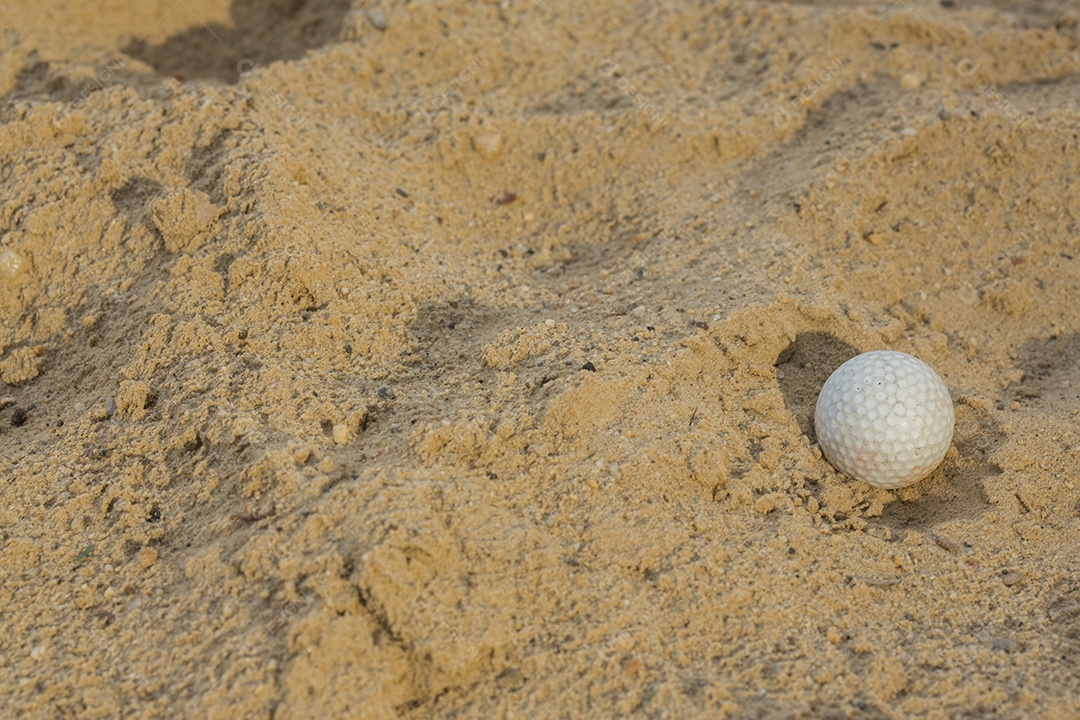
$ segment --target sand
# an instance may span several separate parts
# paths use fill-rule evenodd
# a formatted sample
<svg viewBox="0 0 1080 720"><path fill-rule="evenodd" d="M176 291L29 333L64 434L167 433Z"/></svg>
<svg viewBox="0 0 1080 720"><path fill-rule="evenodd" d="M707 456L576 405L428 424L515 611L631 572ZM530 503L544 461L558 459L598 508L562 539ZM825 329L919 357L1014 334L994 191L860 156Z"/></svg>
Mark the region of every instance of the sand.
<svg viewBox="0 0 1080 720"><path fill-rule="evenodd" d="M645 3L349 1L161 0L14 0L0 7L0 684L5 717L40 718L979 718L1080 717L1080 140L1080 13L1071 0ZM956 402L956 438L941 469L909 489L882 491L842 477L820 455L811 424L816 393L832 369L858 352L884 348L913 353L938 370Z"/></svg>

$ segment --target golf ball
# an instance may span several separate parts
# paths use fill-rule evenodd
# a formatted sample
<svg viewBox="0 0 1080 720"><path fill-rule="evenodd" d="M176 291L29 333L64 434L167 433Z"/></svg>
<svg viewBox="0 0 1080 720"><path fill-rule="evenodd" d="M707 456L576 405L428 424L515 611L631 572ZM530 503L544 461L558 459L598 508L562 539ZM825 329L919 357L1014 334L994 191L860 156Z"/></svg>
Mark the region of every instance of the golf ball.
<svg viewBox="0 0 1080 720"><path fill-rule="evenodd" d="M815 429L819 446L831 464L846 475L874 486L889 489L907 486L925 477L941 463L951 443L954 429L953 405L947 388L932 368L913 356L895 351L873 351L856 356L843 364L828 378L819 395L815 413Z"/></svg>

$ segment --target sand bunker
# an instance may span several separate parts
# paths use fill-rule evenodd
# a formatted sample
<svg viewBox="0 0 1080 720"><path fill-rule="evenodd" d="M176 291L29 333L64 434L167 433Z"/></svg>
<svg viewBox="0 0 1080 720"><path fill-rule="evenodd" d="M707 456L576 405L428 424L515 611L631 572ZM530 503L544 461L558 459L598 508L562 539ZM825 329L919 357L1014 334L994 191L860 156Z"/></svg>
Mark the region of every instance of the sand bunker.
<svg viewBox="0 0 1080 720"><path fill-rule="evenodd" d="M1080 152L1080 15L1071 1L601 3L198 0L108 3L43 0L0 7L0 600L0 688L7 716L35 718L1075 717L1080 714ZM941 469L909 489L885 492L844 478L821 457L811 424L816 393L832 369L858 352L884 348L915 354L938 370L956 403L956 436Z"/></svg>

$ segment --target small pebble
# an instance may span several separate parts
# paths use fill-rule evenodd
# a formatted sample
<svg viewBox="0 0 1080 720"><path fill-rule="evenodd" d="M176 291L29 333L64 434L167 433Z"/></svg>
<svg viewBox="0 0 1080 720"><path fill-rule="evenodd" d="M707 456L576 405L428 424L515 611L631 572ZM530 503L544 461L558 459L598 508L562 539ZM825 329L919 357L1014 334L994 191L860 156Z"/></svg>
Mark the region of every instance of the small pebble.
<svg viewBox="0 0 1080 720"><path fill-rule="evenodd" d="M28 418L27 412L23 408L15 407L12 413L10 422L12 426L19 427L25 424Z"/></svg>
<svg viewBox="0 0 1080 720"><path fill-rule="evenodd" d="M632 315L636 317L643 317L646 312L646 308L643 306L636 306L631 312Z"/></svg>
<svg viewBox="0 0 1080 720"><path fill-rule="evenodd" d="M110 396L106 398L105 407L105 418L108 419L112 418L115 414L117 410L117 405L114 397Z"/></svg>
<svg viewBox="0 0 1080 720"><path fill-rule="evenodd" d="M1010 571L1005 573L1000 577L1003 584L1009 587L1016 585L1022 581L1023 577L1019 572Z"/></svg>
<svg viewBox="0 0 1080 720"><path fill-rule="evenodd" d="M586 361L582 368L583 370L592 372L596 372L596 368L594 364L590 361Z"/></svg>
<svg viewBox="0 0 1080 720"><path fill-rule="evenodd" d="M346 445L350 441L351 433L348 426L344 424L338 424L334 425L332 433L334 442L339 445Z"/></svg>
<svg viewBox="0 0 1080 720"><path fill-rule="evenodd" d="M940 547L946 551L955 553L960 552L963 548L958 543L936 534L932 533L929 535L933 541Z"/></svg>
<svg viewBox="0 0 1080 720"><path fill-rule="evenodd" d="M380 398L387 399L391 400L396 398L396 395L392 388L387 387L383 387L378 389L378 395Z"/></svg>
<svg viewBox="0 0 1080 720"><path fill-rule="evenodd" d="M377 9L367 9L365 13L368 20L374 28L380 31L385 31L388 27L388 23L383 13Z"/></svg>
<svg viewBox="0 0 1080 720"><path fill-rule="evenodd" d="M916 73L903 73L900 78L900 84L903 89L908 90L912 90L920 88L923 82L921 76Z"/></svg>
<svg viewBox="0 0 1080 720"><path fill-rule="evenodd" d="M472 140L473 146L476 151L483 156L488 157L493 157L499 153L502 143L502 139L501 134L495 132L479 133Z"/></svg>
<svg viewBox="0 0 1080 720"><path fill-rule="evenodd" d="M25 262L21 255L9 248L0 251L0 278L7 280L14 279L24 268Z"/></svg>
<svg viewBox="0 0 1080 720"><path fill-rule="evenodd" d="M901 130L901 135L909 137L913 137L917 136L918 132L915 128L911 127L907 127Z"/></svg>

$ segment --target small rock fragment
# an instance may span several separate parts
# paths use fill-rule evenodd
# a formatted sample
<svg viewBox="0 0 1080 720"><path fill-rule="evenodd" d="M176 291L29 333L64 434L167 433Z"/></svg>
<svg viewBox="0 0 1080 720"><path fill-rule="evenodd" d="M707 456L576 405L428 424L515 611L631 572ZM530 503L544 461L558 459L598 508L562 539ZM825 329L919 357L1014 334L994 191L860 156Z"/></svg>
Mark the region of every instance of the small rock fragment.
<svg viewBox="0 0 1080 720"><path fill-rule="evenodd" d="M496 132L486 132L475 135L472 139L473 147L480 155L490 158L495 156L499 153L502 143L502 137L500 133Z"/></svg>
<svg viewBox="0 0 1080 720"><path fill-rule="evenodd" d="M946 551L956 553L962 551L962 546L953 541L936 534L931 533L930 536L937 545Z"/></svg>
<svg viewBox="0 0 1080 720"><path fill-rule="evenodd" d="M382 11L374 8L370 8L365 11L366 18L374 28L380 31L385 31L388 27L388 23Z"/></svg>
<svg viewBox="0 0 1080 720"><path fill-rule="evenodd" d="M0 278L7 280L11 280L18 276L25 266L25 261L20 254L9 248L0 251Z"/></svg>
<svg viewBox="0 0 1080 720"><path fill-rule="evenodd" d="M900 81L901 88L907 90L912 90L920 88L923 83L922 77L916 73L909 72L901 74Z"/></svg>
<svg viewBox="0 0 1080 720"><path fill-rule="evenodd" d="M1016 585L1022 581L1023 577L1020 573L1013 571L1005 572L1001 577L1003 584L1009 587Z"/></svg>
<svg viewBox="0 0 1080 720"><path fill-rule="evenodd" d="M333 426L332 434L334 442L339 445L347 445L351 437L351 432L347 424L337 424Z"/></svg>

